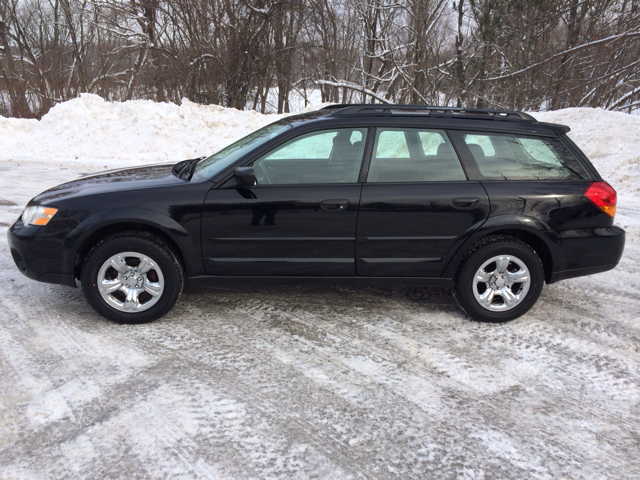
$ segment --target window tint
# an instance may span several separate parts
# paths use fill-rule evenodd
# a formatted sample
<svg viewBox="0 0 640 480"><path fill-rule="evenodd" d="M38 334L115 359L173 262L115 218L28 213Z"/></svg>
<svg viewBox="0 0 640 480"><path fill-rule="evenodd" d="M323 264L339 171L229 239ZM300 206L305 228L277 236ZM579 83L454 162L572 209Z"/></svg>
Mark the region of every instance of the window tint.
<svg viewBox="0 0 640 480"><path fill-rule="evenodd" d="M376 146L376 158L410 158L407 142L403 131L393 130L383 130L378 135Z"/></svg>
<svg viewBox="0 0 640 480"><path fill-rule="evenodd" d="M194 179L199 180L199 179L210 178L214 176L249 152L292 127L286 124L274 123L254 132L221 150L215 154L197 163L194 172Z"/></svg>
<svg viewBox="0 0 640 480"><path fill-rule="evenodd" d="M526 152L537 161L551 164L560 167L563 165L546 143L539 139L531 138L521 138L520 142Z"/></svg>
<svg viewBox="0 0 640 480"><path fill-rule="evenodd" d="M432 131L419 131L418 133L422 147L423 153L425 155L437 155L438 147L445 142L443 137L440 133Z"/></svg>
<svg viewBox="0 0 640 480"><path fill-rule="evenodd" d="M480 146L486 156L495 156L495 149L494 149L489 136L483 135L467 135L465 139L467 144L476 144Z"/></svg>
<svg viewBox="0 0 640 480"><path fill-rule="evenodd" d="M440 130L378 128L377 130L373 156L371 160L367 182L373 183L388 182L463 181L466 177L458 158L445 132Z"/></svg>
<svg viewBox="0 0 640 480"><path fill-rule="evenodd" d="M278 148L268 155L266 159L322 159L329 160L333 146L333 140L337 134L336 130L305 136L299 139L294 140Z"/></svg>
<svg viewBox="0 0 640 480"><path fill-rule="evenodd" d="M310 184L339 183L353 183L357 182L366 139L367 129L353 129L324 130L299 136L278 147L257 160L253 165L259 185Z"/></svg>
<svg viewBox="0 0 640 480"><path fill-rule="evenodd" d="M585 172L577 161L558 139L545 137L532 137L498 134L464 134L463 138L476 162L482 176L490 178L513 180L542 179L576 179L585 178Z"/></svg>

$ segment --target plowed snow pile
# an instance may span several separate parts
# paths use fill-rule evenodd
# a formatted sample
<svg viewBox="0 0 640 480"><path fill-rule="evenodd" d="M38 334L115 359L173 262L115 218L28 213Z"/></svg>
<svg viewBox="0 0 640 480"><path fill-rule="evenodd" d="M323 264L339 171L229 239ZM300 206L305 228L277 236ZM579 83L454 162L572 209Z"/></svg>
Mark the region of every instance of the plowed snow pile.
<svg viewBox="0 0 640 480"><path fill-rule="evenodd" d="M57 105L39 121L0 117L0 158L26 159L51 159L75 163L103 163L108 160L109 166L132 165L151 162L174 161L210 154L252 131L280 118L276 115L263 115L257 112L236 110L213 105L207 106L199 105L184 99L181 105L140 100L124 102L107 102L97 95L83 93L80 97Z"/></svg>
<svg viewBox="0 0 640 480"><path fill-rule="evenodd" d="M551 112L531 113L540 121L563 124L572 127L568 135L584 152L602 176L614 186L623 199L633 201L640 191L640 117L623 113L590 108L571 108Z"/></svg>

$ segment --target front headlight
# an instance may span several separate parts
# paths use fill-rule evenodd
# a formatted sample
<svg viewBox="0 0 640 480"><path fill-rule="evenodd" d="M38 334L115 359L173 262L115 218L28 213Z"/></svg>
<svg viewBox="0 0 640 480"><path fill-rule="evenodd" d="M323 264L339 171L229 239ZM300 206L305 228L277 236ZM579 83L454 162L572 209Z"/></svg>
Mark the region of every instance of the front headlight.
<svg viewBox="0 0 640 480"><path fill-rule="evenodd" d="M42 206L30 206L25 209L22 216L22 220L25 225L31 225L42 226L47 225L51 218L56 214L58 210L54 208Z"/></svg>

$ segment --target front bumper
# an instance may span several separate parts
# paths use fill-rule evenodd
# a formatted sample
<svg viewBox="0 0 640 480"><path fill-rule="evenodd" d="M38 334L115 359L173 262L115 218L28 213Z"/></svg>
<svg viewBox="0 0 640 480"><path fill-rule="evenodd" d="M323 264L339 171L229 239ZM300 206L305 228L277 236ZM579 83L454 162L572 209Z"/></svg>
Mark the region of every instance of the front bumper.
<svg viewBox="0 0 640 480"><path fill-rule="evenodd" d="M71 249L64 246L71 229L56 227L41 227L24 225L20 219L15 224L11 226L7 233L8 242L11 254L19 270L28 277L38 281L75 287L74 260Z"/></svg>

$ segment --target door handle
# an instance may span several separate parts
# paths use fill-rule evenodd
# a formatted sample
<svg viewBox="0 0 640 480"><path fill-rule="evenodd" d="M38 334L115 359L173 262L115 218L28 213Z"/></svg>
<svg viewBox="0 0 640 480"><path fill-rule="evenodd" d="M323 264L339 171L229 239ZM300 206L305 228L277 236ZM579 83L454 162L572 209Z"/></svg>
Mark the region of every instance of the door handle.
<svg viewBox="0 0 640 480"><path fill-rule="evenodd" d="M319 203L322 210L329 212L337 212L344 211L348 208L349 204L349 200L325 200Z"/></svg>
<svg viewBox="0 0 640 480"><path fill-rule="evenodd" d="M472 209L479 205L480 199L476 197L461 197L459 198L455 198L452 202L455 208L462 209Z"/></svg>

